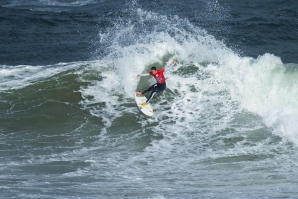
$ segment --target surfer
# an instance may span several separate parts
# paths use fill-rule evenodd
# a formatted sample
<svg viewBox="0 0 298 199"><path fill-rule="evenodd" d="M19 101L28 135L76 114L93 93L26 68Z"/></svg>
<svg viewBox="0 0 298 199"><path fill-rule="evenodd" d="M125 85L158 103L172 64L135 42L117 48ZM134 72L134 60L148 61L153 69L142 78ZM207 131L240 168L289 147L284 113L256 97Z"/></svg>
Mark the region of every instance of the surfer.
<svg viewBox="0 0 298 199"><path fill-rule="evenodd" d="M171 69L173 65L177 64L178 60L175 59L170 65L166 67L159 70L157 70L154 66L152 67L150 72L143 74L138 74L137 77L142 76L147 76L151 75L152 76L156 79L157 83L149 87L149 88L142 92L137 92L136 94L137 96L141 96L145 94L147 92L151 91L151 93L149 97L146 102L144 102L140 105L144 106L148 104L148 103L153 97L156 93L164 91L166 87L166 80L163 73L167 70L165 69L169 70Z"/></svg>

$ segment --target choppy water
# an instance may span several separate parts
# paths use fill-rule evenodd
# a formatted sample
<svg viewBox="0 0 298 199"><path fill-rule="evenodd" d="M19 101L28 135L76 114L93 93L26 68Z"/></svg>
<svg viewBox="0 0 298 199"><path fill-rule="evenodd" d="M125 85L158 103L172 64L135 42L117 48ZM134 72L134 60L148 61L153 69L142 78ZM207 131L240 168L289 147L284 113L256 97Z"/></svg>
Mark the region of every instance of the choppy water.
<svg viewBox="0 0 298 199"><path fill-rule="evenodd" d="M0 170L0 198L297 198L298 120L297 18L297 2L272 0L268 3L256 1L149 1L93 1L33 0L29 2L14 0L0 3L0 149L1 153ZM148 77L136 78L137 74L147 72L153 65L159 68L169 64L174 58L180 61L167 76L167 90L152 101L156 116L150 119L140 113L134 103L134 92L148 87L155 81Z"/></svg>

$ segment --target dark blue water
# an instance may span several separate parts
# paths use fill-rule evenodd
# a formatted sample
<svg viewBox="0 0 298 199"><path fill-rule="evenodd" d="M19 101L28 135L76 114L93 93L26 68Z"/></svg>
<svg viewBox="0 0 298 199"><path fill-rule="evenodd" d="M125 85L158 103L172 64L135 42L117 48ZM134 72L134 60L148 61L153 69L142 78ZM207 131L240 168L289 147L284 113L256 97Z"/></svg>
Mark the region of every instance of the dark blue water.
<svg viewBox="0 0 298 199"><path fill-rule="evenodd" d="M18 0L0 1L0 194L1 198L297 198L298 102L298 64L297 52L298 24L298 3L292 0L288 1L275 0L265 1L206 0L194 1L155 1L39 0L24 1ZM139 112L134 102L134 92L149 87L154 81L148 77L136 78L137 74L146 72L153 65L159 68L169 64L174 58L180 61L167 75L167 89L151 101L156 115L150 119Z"/></svg>
<svg viewBox="0 0 298 199"><path fill-rule="evenodd" d="M113 25L114 21L120 18L131 17L128 9L133 3L120 1L106 2L81 1L81 4L75 1L31 1L27 4L20 1L1 1L1 43L1 64L50 64L62 62L90 60L99 47L94 45L97 39L98 33ZM295 52L297 52L297 1L272 1L268 2L250 1L226 1L155 1L147 2L139 1L137 5L153 12L171 16L176 15L189 21L195 26L203 28L235 50L244 55L255 57L268 52L280 57L287 63L297 63Z"/></svg>

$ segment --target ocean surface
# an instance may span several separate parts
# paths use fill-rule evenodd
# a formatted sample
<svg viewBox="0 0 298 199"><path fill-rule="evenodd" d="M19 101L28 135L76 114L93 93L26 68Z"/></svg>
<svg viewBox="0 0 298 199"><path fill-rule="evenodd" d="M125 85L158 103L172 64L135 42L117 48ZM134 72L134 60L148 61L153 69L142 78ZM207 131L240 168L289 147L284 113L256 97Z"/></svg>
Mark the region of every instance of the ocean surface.
<svg viewBox="0 0 298 199"><path fill-rule="evenodd" d="M1 0L0 6L0 198L64 198L218 198L298 198L298 2L293 0L270 0L266 1L248 0L120 0ZM155 117L147 117L138 111L134 99L134 91L143 90L155 82L154 78L146 77L136 78L137 74L145 73L153 66L160 68L168 65L176 58L180 62L165 74L167 78L167 89L151 101L155 113Z"/></svg>

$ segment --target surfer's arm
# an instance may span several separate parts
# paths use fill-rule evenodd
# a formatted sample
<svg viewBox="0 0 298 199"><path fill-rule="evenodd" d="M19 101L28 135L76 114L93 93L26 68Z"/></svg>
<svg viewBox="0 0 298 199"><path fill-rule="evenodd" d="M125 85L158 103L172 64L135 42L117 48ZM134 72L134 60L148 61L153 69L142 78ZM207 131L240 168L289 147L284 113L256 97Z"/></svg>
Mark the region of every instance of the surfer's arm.
<svg viewBox="0 0 298 199"><path fill-rule="evenodd" d="M147 73L144 73L146 74L138 74L137 77L142 76L149 76L151 74Z"/></svg>
<svg viewBox="0 0 298 199"><path fill-rule="evenodd" d="M164 68L165 71L170 71L171 70L173 66L177 64L178 60L175 59L171 64Z"/></svg>

